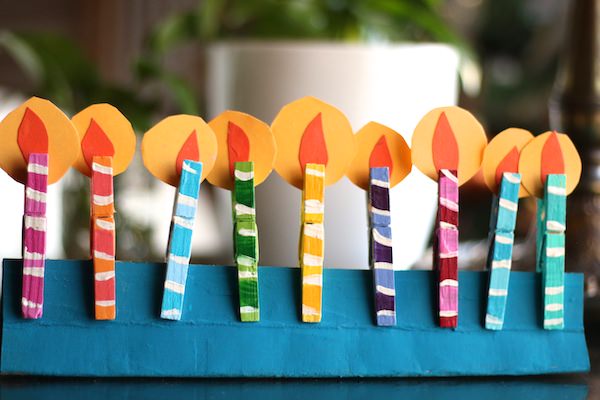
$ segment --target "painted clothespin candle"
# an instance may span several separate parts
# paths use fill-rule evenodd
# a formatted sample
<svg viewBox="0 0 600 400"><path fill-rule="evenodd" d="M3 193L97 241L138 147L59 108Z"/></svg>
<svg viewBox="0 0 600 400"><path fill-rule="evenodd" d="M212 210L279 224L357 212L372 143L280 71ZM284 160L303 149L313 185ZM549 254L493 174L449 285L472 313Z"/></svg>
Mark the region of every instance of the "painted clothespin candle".
<svg viewBox="0 0 600 400"><path fill-rule="evenodd" d="M523 184L527 191L538 198L543 198L543 202L537 202L544 207L538 214L538 218L542 217L537 226L542 231L537 234L537 244L539 264L542 276L543 310L543 328L551 330L559 330L564 328L565 303L564 297L565 248L566 212L566 196L572 192L578 183L581 175L581 161L575 147L567 135L554 132L547 132L538 136L523 148L519 164L519 168L523 176Z"/></svg>
<svg viewBox="0 0 600 400"><path fill-rule="evenodd" d="M486 184L493 194L492 207L489 233L490 243L486 269L490 271L488 290L488 297L485 324L486 328L492 330L501 330L503 326L507 300L511 267L514 238L514 232L518 208L519 197L528 196L527 192L521 184L521 175L518 168L519 164L520 151L534 137L531 133L523 129L509 128L495 136L485 149L482 164L483 177Z"/></svg>
<svg viewBox="0 0 600 400"><path fill-rule="evenodd" d="M358 186L368 192L369 204L370 262L373 271L375 319L378 326L396 326L396 296L393 257L390 199L390 189L406 177L411 170L412 165L409 147L400 134L385 126L371 121L356 133L357 153L347 173L350 180Z"/></svg>
<svg viewBox="0 0 600 400"><path fill-rule="evenodd" d="M23 317L30 319L41 318L43 314L44 292L44 278L46 254L46 232L47 186L58 181L72 165L77 155L77 135L73 126L65 115L49 101L33 97L8 114L0 124L0 165L12 178L25 185L23 229L23 271L21 304Z"/></svg>
<svg viewBox="0 0 600 400"><path fill-rule="evenodd" d="M455 328L458 323L458 251L459 235L458 224L459 200L459 186L466 182L479 170L484 149L487 143L487 139L481 125L469 112L458 107L445 107L432 110L421 119L414 132L412 142L412 161L420 170L438 183L438 209L435 227L434 246L434 267L438 273L439 297L439 322L441 327Z"/></svg>
<svg viewBox="0 0 600 400"><path fill-rule="evenodd" d="M93 265L94 281L94 298L95 320L114 320L116 316L116 276L115 272L116 246L115 214L113 178L126 170L133 158L135 150L136 139L131 123L114 107L107 104L94 104L74 115L72 121L80 137L80 151L75 166L81 173L91 178L90 203L90 253Z"/></svg>
<svg viewBox="0 0 600 400"><path fill-rule="evenodd" d="M255 322L260 320L259 282L258 268L259 252L258 230L256 220L255 187L266 179L272 170L275 157L275 140L268 125L248 114L234 111L226 111L210 121L209 125L215 133L218 145L218 153L214 168L207 178L211 184L232 191L232 202L234 258L238 273L240 320L244 322Z"/></svg>
<svg viewBox="0 0 600 400"><path fill-rule="evenodd" d="M177 115L166 118L152 128L144 135L142 143L142 153L144 165L156 178L177 188L167 252L167 268L161 308L161 319L180 320L182 316L188 268L191 256L192 242L200 185L213 168L217 152L217 144L214 132L200 117L185 115Z"/></svg>
<svg viewBox="0 0 600 400"><path fill-rule="evenodd" d="M324 188L334 183L343 177L354 155L354 139L351 127L345 116L338 110L330 105L312 97L305 97L284 106L276 117L271 126L277 145L276 171L289 183L303 191L301 211L301 228L299 252L299 261L302 277L302 322L319 323L322 317L323 266L324 254Z"/></svg>

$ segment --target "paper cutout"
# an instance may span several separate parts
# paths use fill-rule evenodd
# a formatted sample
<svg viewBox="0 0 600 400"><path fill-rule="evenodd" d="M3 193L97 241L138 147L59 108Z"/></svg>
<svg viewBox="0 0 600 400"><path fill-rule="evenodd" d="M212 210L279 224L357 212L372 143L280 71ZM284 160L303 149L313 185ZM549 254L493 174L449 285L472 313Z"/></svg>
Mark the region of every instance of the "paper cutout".
<svg viewBox="0 0 600 400"><path fill-rule="evenodd" d="M254 165L254 186L261 184L272 172L276 154L276 147L274 138L269 125L251 115L236 111L225 111L209 122L210 126L215 134L218 146L216 162L207 179L211 184L229 190L233 190L234 180L231 169L232 161L252 161ZM235 151L229 147L230 131L232 140L236 145ZM245 149L246 145L244 138L247 138L248 150ZM239 154L232 158L232 152ZM239 127L239 131L233 127ZM241 147L238 142L242 143Z"/></svg>
<svg viewBox="0 0 600 400"><path fill-rule="evenodd" d="M96 320L114 320L116 316L116 280L115 271L116 237L114 214L115 213L114 202L112 156L93 156L92 160L91 193L91 224L90 228L91 242L91 252L94 269L95 316ZM101 147L93 147L99 151Z"/></svg>
<svg viewBox="0 0 600 400"><path fill-rule="evenodd" d="M439 171L444 169L451 170L457 170L459 161L459 150L454 133L450 125L445 112L440 113L434 132L432 140L432 155L435 168Z"/></svg>
<svg viewBox="0 0 600 400"><path fill-rule="evenodd" d="M77 170L88 177L92 176L91 163L93 156L112 156L113 176L117 176L126 170L133 159L136 147L136 137L131 124L125 116L116 108L108 104L102 103L91 105L73 116L71 120L77 131L79 136L78 156L74 166Z"/></svg>
<svg viewBox="0 0 600 400"><path fill-rule="evenodd" d="M459 201L458 179L456 171L441 169L439 179L438 211L434 249L434 267L438 270L439 288L439 315L440 327L456 328L458 323L458 264L459 236L458 223Z"/></svg>
<svg viewBox="0 0 600 400"><path fill-rule="evenodd" d="M544 315L544 329L556 330L564 328L564 289L565 255L566 207L566 196L567 176L563 174L551 174L546 176L545 188L544 207L543 242L541 246L541 262Z"/></svg>
<svg viewBox="0 0 600 400"><path fill-rule="evenodd" d="M494 196L493 203L492 220L490 230L490 251L486 267L490 272L487 309L485 323L486 329L499 330L503 329L509 285L515 229L518 206L521 175L514 172L504 172L501 180L499 196Z"/></svg>
<svg viewBox="0 0 600 400"><path fill-rule="evenodd" d="M20 149L24 159L28 160L31 153L43 154L48 153L48 135L44 123L36 113L27 107L18 129L17 140Z"/></svg>
<svg viewBox="0 0 600 400"><path fill-rule="evenodd" d="M0 167L18 182L25 184L27 177L27 159L23 157L18 141L18 133L27 108L41 119L48 135L48 152L49 156L48 175L48 185L57 182L73 164L78 152L79 141L74 127L64 113L48 100L32 97L7 115L0 123Z"/></svg>
<svg viewBox="0 0 600 400"><path fill-rule="evenodd" d="M484 181L486 185L493 193L498 194L500 187L500 181L504 172L519 172L519 161L522 153L522 149L533 139L533 135L527 130L516 128L509 128L497 134L489 143L484 150L481 168ZM519 191L519 197L525 197L529 195L525 188L521 185ZM516 147L517 154L513 154Z"/></svg>
<svg viewBox="0 0 600 400"><path fill-rule="evenodd" d="M441 123L440 130L444 133L447 129L443 120L446 119L454 134L458 149L459 160L458 164L459 186L463 184L473 177L480 168L483 154L487 141L483 128L474 116L464 109L457 107L443 107L432 110L422 118L415 129L412 139L411 150L413 163L422 172L434 180L438 179L439 171L433 158L433 137L439 122ZM439 155L443 154L444 149L442 148ZM439 121L443 112L444 117Z"/></svg>
<svg viewBox="0 0 600 400"><path fill-rule="evenodd" d="M349 122L342 112L330 105L313 97L304 97L283 107L272 123L271 128L277 144L277 157L275 163L275 168L278 174L289 183L299 189L303 188L304 171L299 162L299 151L302 138L307 127L313 122L318 123L315 117L320 114L323 134L328 152L328 157L325 172L325 186L331 185L343 177L354 155L355 148L353 132Z"/></svg>
<svg viewBox="0 0 600 400"><path fill-rule="evenodd" d="M91 117L89 126L87 129L81 141L81 146L84 159L89 168L92 168L93 156L104 156L113 157L115 152L113 144L99 124Z"/></svg>
<svg viewBox="0 0 600 400"><path fill-rule="evenodd" d="M541 199L544 194L544 188L541 175L542 171L541 163L542 161L542 151L547 141L554 133L549 131L537 136L522 149L519 164L519 170L522 175L522 184L530 194ZM566 194L569 195L575 188L579 182L582 169L581 160L574 144L566 134L556 133L561 151L565 170L564 171L567 177L566 182Z"/></svg>
<svg viewBox="0 0 600 400"><path fill-rule="evenodd" d="M412 168L412 163L410 149L404 139L400 134L386 126L375 122L369 122L355 134L357 152L352 162L348 169L347 176L354 184L365 190L369 190L370 179L369 172L371 168L388 163L384 154L386 148L393 166L390 170L390 187L393 187L405 178L410 172ZM375 159L379 159L383 155L383 161L375 162Z"/></svg>
<svg viewBox="0 0 600 400"><path fill-rule="evenodd" d="M387 143L386 137L382 135L377 142L374 147L369 158L369 168L379 168L384 167L388 168L388 175L392 175L394 166L389 149Z"/></svg>
<svg viewBox="0 0 600 400"><path fill-rule="evenodd" d="M158 179L175 187L179 185L180 177L177 173L176 166L177 156L191 132L195 131L197 138L200 155L199 160L202 164L202 176L200 181L204 180L210 172L215 164L217 153L217 142L214 131L200 117L181 114L165 118L145 133L141 146L141 150L144 164L150 173Z"/></svg>
<svg viewBox="0 0 600 400"><path fill-rule="evenodd" d="M192 239L203 167L202 162L184 160L180 182L177 193L175 204L167 254L167 268L161 310L161 319L180 320L182 315L188 270L191 255Z"/></svg>
<svg viewBox="0 0 600 400"><path fill-rule="evenodd" d="M183 163L186 160L195 161L199 161L200 157L196 132L192 131L182 146L177 155L176 162L176 172L180 177L182 173Z"/></svg>
<svg viewBox="0 0 600 400"><path fill-rule="evenodd" d="M554 130L546 140L542 149L540 166L541 170L540 175L542 185L546 184L546 176L550 174L565 174L565 168L561 146L558 140L558 136Z"/></svg>
<svg viewBox="0 0 600 400"><path fill-rule="evenodd" d="M389 193L389 169L385 167L376 167L370 169L369 209L371 238L371 266L373 270L375 303L375 314L377 325L382 326L396 326L395 285L392 248L392 235Z"/></svg>
<svg viewBox="0 0 600 400"><path fill-rule="evenodd" d="M27 166L28 174L25 193L25 209L23 225L23 268L22 301L21 307L23 317L29 319L41 318L43 314L44 294L44 280L46 249L46 201L48 174L48 153L29 153Z"/></svg>
<svg viewBox="0 0 600 400"><path fill-rule="evenodd" d="M250 146L248 137L243 130L243 129L231 121L229 121L227 131L227 143L229 163L229 170L231 175L234 176L235 166L235 162L245 162L249 161L249 156Z"/></svg>
<svg viewBox="0 0 600 400"><path fill-rule="evenodd" d="M327 166L328 160L328 152L323 130L322 118L322 114L318 113L312 121L307 125L301 138L298 157L302 171L306 169L306 165L310 163L315 164L319 164Z"/></svg>
<svg viewBox="0 0 600 400"><path fill-rule="evenodd" d="M309 164L306 167L304 183L301 219L302 226L300 244L300 263L302 278L302 322L317 323L321 321L322 313L323 270L324 250L324 198L325 176L326 166L319 164Z"/></svg>
<svg viewBox="0 0 600 400"><path fill-rule="evenodd" d="M256 221L255 196L253 177L253 162L236 162L234 171L235 181L233 196L234 202L233 206L234 222L234 256L238 272L240 317L242 322L254 322L260 320L259 293L258 268L259 255L258 232Z"/></svg>

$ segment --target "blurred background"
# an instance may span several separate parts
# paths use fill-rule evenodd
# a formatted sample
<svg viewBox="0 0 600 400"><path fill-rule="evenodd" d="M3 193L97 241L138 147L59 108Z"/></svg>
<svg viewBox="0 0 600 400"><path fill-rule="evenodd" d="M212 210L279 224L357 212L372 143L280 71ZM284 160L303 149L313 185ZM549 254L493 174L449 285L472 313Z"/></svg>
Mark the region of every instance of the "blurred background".
<svg viewBox="0 0 600 400"><path fill-rule="evenodd" d="M489 137L511 126L520 127L537 134L553 128L566 131L565 99L573 76L589 80L575 97L581 110L577 125L588 124L573 139L582 148L589 144L594 134L590 114L594 108L595 2L551 0L447 0L291 0L170 0L58 0L51 2L0 2L0 118L31 94L51 99L70 116L94 102L109 102L129 117L139 135L165 116L178 113L198 114L208 120L228 108L248 112L270 123L282 105L305 95L314 95L342 109L356 131L373 119L401 132L409 143L413 128L424 113L434 107L456 103L470 110L482 122ZM116 178L118 259L161 260L165 253L174 189L151 177L141 164L139 153L128 171ZM431 268L430 238L435 208L435 184L415 171L393 191L395 256L397 268ZM368 248L365 194L344 179L327 192L327 266L368 268ZM300 192L289 187L275 173L256 190L261 244L261 264L296 265ZM88 254L89 179L72 170L60 183L50 188L49 257L85 258ZM231 264L231 227L229 194L206 184L201 188L201 209L194 240L194 262ZM481 269L484 265L491 196L479 175L461 189L461 268ZM570 270L586 270L588 296L595 296L597 257L590 222L597 206L591 190L581 203L569 202L570 209L586 209L580 223L569 221L569 229L586 235L567 239L578 259L568 263ZM20 253L22 187L0 172L2 238L1 257L17 257ZM515 269L533 269L535 203L530 199L522 202L517 231L518 243L515 249ZM588 49L576 35L588 36ZM573 16L575 2L582 9L579 16ZM549 105L554 107L552 126ZM579 44L579 52L568 52Z"/></svg>

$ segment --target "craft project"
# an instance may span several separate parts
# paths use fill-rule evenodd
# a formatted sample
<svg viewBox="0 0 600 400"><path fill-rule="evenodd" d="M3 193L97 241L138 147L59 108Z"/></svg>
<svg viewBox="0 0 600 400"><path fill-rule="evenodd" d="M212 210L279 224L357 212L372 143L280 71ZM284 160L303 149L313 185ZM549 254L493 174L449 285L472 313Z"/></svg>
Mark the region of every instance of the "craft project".
<svg viewBox="0 0 600 400"><path fill-rule="evenodd" d="M175 320L181 320L188 270L191 254L191 245L197 206L200 184L211 171L215 163L217 152L217 143L214 132L201 118L188 115L179 115L166 118L149 130L144 136L142 142L142 154L145 166L155 177L173 186L178 186L167 253L167 267L160 318Z"/></svg>
<svg viewBox="0 0 600 400"><path fill-rule="evenodd" d="M114 320L116 316L115 265L116 240L113 177L125 171L134 157L136 138L131 124L116 108L108 104L96 104L90 106L73 116L72 121L80 137L79 155L74 167L83 174L91 178L90 213L90 252L94 267L94 294L95 318L99 320Z"/></svg>
<svg viewBox="0 0 600 400"><path fill-rule="evenodd" d="M543 196L543 201L537 204L543 208L538 211L538 238L537 248L542 277L544 329L559 330L564 328L565 303L564 297L566 207L566 196L572 192L578 183L581 175L581 161L575 147L567 135L554 132L547 132L538 136L523 148L522 154L519 164L519 168L523 176L523 184L528 192L539 198Z"/></svg>
<svg viewBox="0 0 600 400"><path fill-rule="evenodd" d="M258 229L256 223L255 198L255 186L263 182L272 170L276 152L274 138L268 125L248 114L227 110L208 123L216 135L218 146L217 160L212 171L206 179L212 184L232 191L232 206L234 237L234 257L238 272L240 320L246 322L254 322L260 320L258 267L259 252Z"/></svg>
<svg viewBox="0 0 600 400"><path fill-rule="evenodd" d="M303 190L301 217L301 230L299 262L302 272L302 321L307 322L321 322L322 312L323 266L324 248L324 187L336 182L343 176L354 155L354 139L352 129L346 117L336 108L313 97L304 97L283 107L273 122L271 128L276 140L278 153L275 164L275 171L289 183Z"/></svg>
<svg viewBox="0 0 600 400"><path fill-rule="evenodd" d="M347 173L350 180L358 186L367 191L369 195L370 257L371 267L373 269L375 317L378 326L391 326L396 325L396 310L394 272L392 250L392 234L389 190L406 177L411 170L412 166L409 147L400 134L385 126L372 121L356 133L357 153Z"/></svg>
<svg viewBox="0 0 600 400"><path fill-rule="evenodd" d="M72 165L77 155L77 135L73 126L66 116L48 100L32 97L16 109L9 113L0 124L0 165L12 178L25 185L25 197L23 227L23 273L21 306L23 318L32 319L41 318L43 314L44 292L44 278L46 254L46 205L47 185L57 182Z"/></svg>
<svg viewBox="0 0 600 400"><path fill-rule="evenodd" d="M439 272L439 315L441 327L456 328L458 321L458 239L459 186L469 180L479 169L487 139L481 125L469 112L458 107L445 107L432 110L423 117L415 129L412 140L412 161L422 172L438 182L438 209L434 240L434 268Z"/></svg>
<svg viewBox="0 0 600 400"><path fill-rule="evenodd" d="M482 170L485 183L494 195L492 201L492 210L490 218L489 245L489 251L486 266L490 273L486 318L485 325L487 329L496 330L501 330L503 326L509 285L514 237L519 198L529 195L521 185L521 175L518 170L520 151L534 136L526 130L515 128L509 128L496 135L485 149L482 164Z"/></svg>

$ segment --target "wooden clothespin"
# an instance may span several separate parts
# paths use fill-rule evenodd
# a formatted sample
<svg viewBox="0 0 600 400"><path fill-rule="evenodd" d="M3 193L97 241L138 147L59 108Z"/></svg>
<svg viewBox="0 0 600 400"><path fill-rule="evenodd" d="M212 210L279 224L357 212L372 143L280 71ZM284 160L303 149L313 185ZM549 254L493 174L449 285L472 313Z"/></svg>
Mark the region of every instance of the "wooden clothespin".
<svg viewBox="0 0 600 400"><path fill-rule="evenodd" d="M518 208L519 198L528 195L526 191L521 185L521 175L519 171L520 150L533 139L533 135L526 130L515 128L509 128L496 135L485 149L482 164L482 170L485 183L493 194L489 236L490 244L486 267L489 272L488 295L485 323L486 328L492 330L499 330L503 329L508 294L514 239L514 233Z"/></svg>
<svg viewBox="0 0 600 400"><path fill-rule="evenodd" d="M529 193L543 200L538 202L537 241L536 247L538 264L535 269L541 270L543 305L543 328L550 330L560 330L564 328L564 306L565 239L566 221L566 196L572 192L578 183L581 173L581 161L575 147L567 135L555 132L547 132L538 136L523 149L519 165L519 169L523 177L523 185Z"/></svg>
<svg viewBox="0 0 600 400"><path fill-rule="evenodd" d="M93 265L94 281L95 320L115 320L117 311L116 286L116 251L115 204L113 180L115 176L125 171L132 160L135 150L136 137L131 124L119 110L108 104L93 104L73 116L72 121L80 136L80 154L75 166L81 173L91 178L90 203L90 253Z"/></svg>
<svg viewBox="0 0 600 400"><path fill-rule="evenodd" d="M458 269L459 217L459 186L470 179L480 168L483 151L488 142L483 129L477 120L467 111L457 107L442 107L431 111L424 116L417 126L413 135L412 148L413 163L424 173L438 182L438 210L435 228L433 255L434 268L438 273L439 301L439 322L441 327L455 328L458 324L459 298Z"/></svg>

